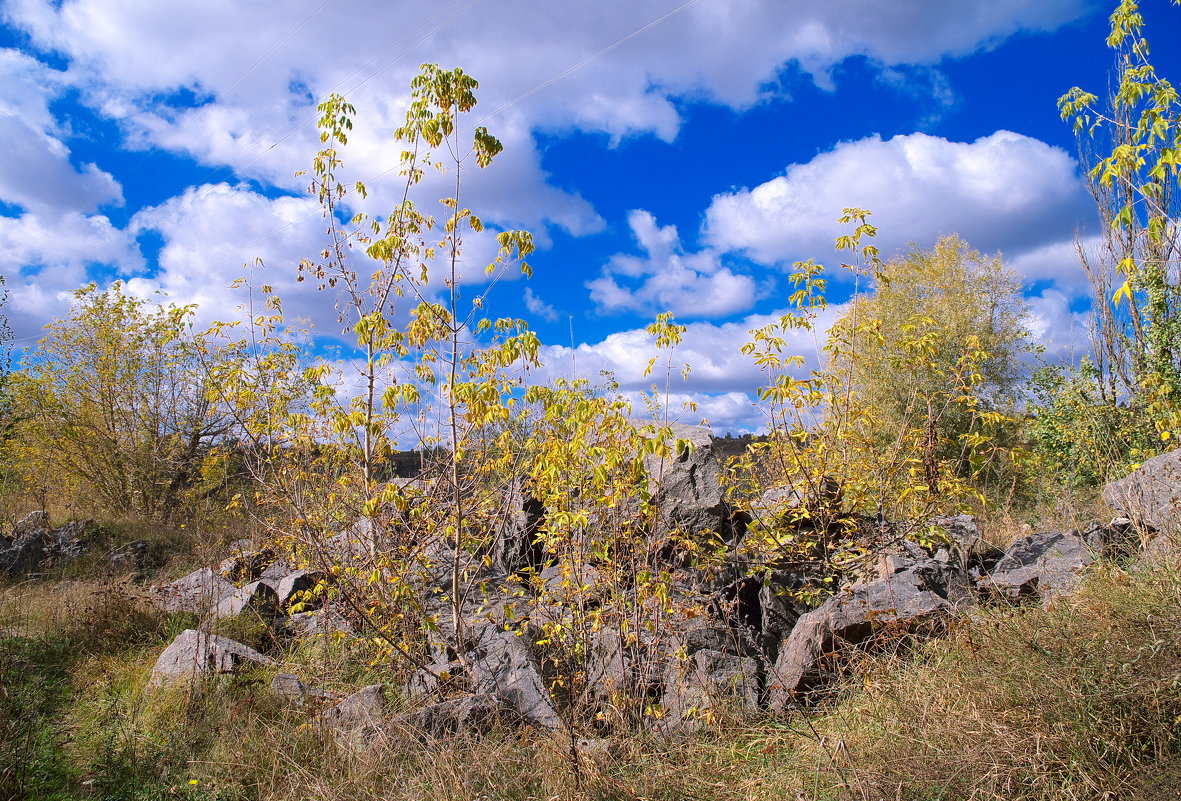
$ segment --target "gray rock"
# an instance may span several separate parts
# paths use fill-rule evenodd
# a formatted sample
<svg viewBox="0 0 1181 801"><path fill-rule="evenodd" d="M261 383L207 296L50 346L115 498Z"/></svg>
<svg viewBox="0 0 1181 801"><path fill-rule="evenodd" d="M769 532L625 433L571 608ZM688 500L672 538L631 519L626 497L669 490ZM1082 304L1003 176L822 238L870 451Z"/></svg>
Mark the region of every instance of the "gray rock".
<svg viewBox="0 0 1181 801"><path fill-rule="evenodd" d="M980 589L1010 600L1016 600L1028 596L1039 596L1046 605L1056 596L1073 592L1078 582L1080 573L1095 560L1092 552L1083 538L1076 532L1049 532L1033 534L1015 541L990 573L978 582Z"/></svg>
<svg viewBox="0 0 1181 801"><path fill-rule="evenodd" d="M492 562L507 575L529 568L540 569L544 560L544 549L536 540L544 520L545 512L543 504L527 492L520 479L515 479L508 485L503 499L499 522L494 533L491 551Z"/></svg>
<svg viewBox="0 0 1181 801"><path fill-rule="evenodd" d="M33 512L16 523L10 537L3 540L7 547L0 547L0 573L17 576L31 572L41 572L46 568L72 560L86 551L86 545L83 536L87 523L83 521L70 522L56 530L48 529L48 515L44 512Z"/></svg>
<svg viewBox="0 0 1181 801"><path fill-rule="evenodd" d="M1004 551L985 541L981 536L978 519L968 514L936 516L930 522L943 531L947 537L946 556L939 561L955 562L962 569L966 570L975 567L985 572L991 569L1003 555Z"/></svg>
<svg viewBox="0 0 1181 801"><path fill-rule="evenodd" d="M644 457L644 466L649 478L649 487L659 505L661 523L666 526L680 528L690 535L710 531L724 538L730 537L730 509L725 500L722 484L722 465L714 448L712 433L708 428L674 423L669 425L671 435L668 442L670 453L664 456L654 454ZM691 447L678 454L674 446L676 440L685 440Z"/></svg>
<svg viewBox="0 0 1181 801"><path fill-rule="evenodd" d="M26 535L14 541L10 547L0 550L0 572L12 576L19 576L37 568L46 560L47 554L45 541L37 535Z"/></svg>
<svg viewBox="0 0 1181 801"><path fill-rule="evenodd" d="M161 654L152 670L149 686L159 686L180 682L185 682L212 675L234 673L247 665L273 665L274 661L246 646L224 637L190 629L181 633Z"/></svg>
<svg viewBox="0 0 1181 801"><path fill-rule="evenodd" d="M319 609L292 615L287 619L286 628L293 635L306 637L330 635L337 633L349 635L354 634L354 629L347 619L338 611L334 609Z"/></svg>
<svg viewBox="0 0 1181 801"><path fill-rule="evenodd" d="M466 685L462 663L458 661L437 661L423 668L417 669L411 676L404 689L405 694L409 696L445 696Z"/></svg>
<svg viewBox="0 0 1181 801"><path fill-rule="evenodd" d="M381 685L370 685L353 693L323 712L321 718L323 725L338 732L357 734L369 733L381 728L384 718L385 708Z"/></svg>
<svg viewBox="0 0 1181 801"><path fill-rule="evenodd" d="M538 657L530 643L531 637L527 634L519 635L513 631L503 631L491 624L478 629L475 647L467 656L471 671L470 682L474 694L496 695L511 706L523 721L544 728L558 728L563 723L546 688Z"/></svg>
<svg viewBox="0 0 1181 801"><path fill-rule="evenodd" d="M838 481L830 477L822 477L815 486L774 486L764 490L760 496L747 503L749 515L765 524L791 526L810 525L820 518L831 518L841 512L842 488Z"/></svg>
<svg viewBox="0 0 1181 801"><path fill-rule="evenodd" d="M273 586L291 573L295 572L286 560L282 559L277 559L268 565L258 574L257 578L268 582Z"/></svg>
<svg viewBox="0 0 1181 801"><path fill-rule="evenodd" d="M513 706L495 694L475 694L430 705L399 717L393 721L397 724L433 739L443 739L460 734L485 734L498 728L520 723Z"/></svg>
<svg viewBox="0 0 1181 801"><path fill-rule="evenodd" d="M209 567L205 567L171 583L150 588L149 594L153 601L163 610L169 612L189 612L202 616L210 610L218 606L221 600L235 592L237 588Z"/></svg>
<svg viewBox="0 0 1181 801"><path fill-rule="evenodd" d="M143 540L137 540L125 544L111 552L106 558L107 563L117 570L133 571L143 568L147 561L149 548L149 544Z"/></svg>
<svg viewBox="0 0 1181 801"><path fill-rule="evenodd" d="M14 524L10 539L14 541L33 536L42 536L49 528L49 517L46 511L33 511Z"/></svg>
<svg viewBox="0 0 1181 801"><path fill-rule="evenodd" d="M1154 457L1144 462L1140 468L1120 480L1109 483L1104 487L1102 495L1105 502L1141 527L1146 527L1181 542L1181 449Z"/></svg>
<svg viewBox="0 0 1181 801"><path fill-rule="evenodd" d="M641 632L636 642L623 638L616 629L605 627L591 633L585 664L586 688L581 705L587 708L611 707L619 698L659 697L666 661L666 649L646 632Z"/></svg>
<svg viewBox="0 0 1181 801"><path fill-rule="evenodd" d="M286 610L292 603L296 595L310 591L324 578L324 574L318 571L303 570L286 573L280 578L263 577L259 580L274 591L276 597L275 601L279 609ZM318 605L312 602L312 606Z"/></svg>
<svg viewBox="0 0 1181 801"><path fill-rule="evenodd" d="M912 568L917 564L932 558L931 554L921 546L913 542L905 540L891 544L877 552L873 572L873 579L885 579L895 574L903 572ZM946 563L949 559L938 560Z"/></svg>
<svg viewBox="0 0 1181 801"><path fill-rule="evenodd" d="M272 693L284 699L301 704L308 695L308 689L298 676L288 673L278 673L273 678L270 687Z"/></svg>
<svg viewBox="0 0 1181 801"><path fill-rule="evenodd" d="M246 586L234 589L219 601L208 616L208 620L217 620L250 612L268 621L275 619L279 613L278 595L268 584L262 581L256 581Z"/></svg>
<svg viewBox="0 0 1181 801"><path fill-rule="evenodd" d="M660 720L660 728L666 731L692 731L708 722L710 715L755 713L759 708L760 665L756 659L709 649L700 649L683 660L670 660L664 682L663 708L666 715Z"/></svg>
<svg viewBox="0 0 1181 801"><path fill-rule="evenodd" d="M929 560L887 578L849 588L830 598L818 608L802 616L781 648L769 678L769 702L774 711L785 711L796 701L820 689L841 671L841 663L833 658L842 646L860 646L885 629L928 637L941 633L950 619L973 601L965 574L950 566Z"/></svg>

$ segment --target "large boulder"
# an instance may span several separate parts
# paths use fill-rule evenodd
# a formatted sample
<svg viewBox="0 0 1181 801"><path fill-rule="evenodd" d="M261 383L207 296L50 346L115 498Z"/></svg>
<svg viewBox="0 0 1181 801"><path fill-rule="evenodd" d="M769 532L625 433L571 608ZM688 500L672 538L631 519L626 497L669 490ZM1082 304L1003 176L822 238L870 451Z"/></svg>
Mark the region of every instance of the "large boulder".
<svg viewBox="0 0 1181 801"><path fill-rule="evenodd" d="M559 728L562 722L548 691L542 673L540 659L529 632L504 631L498 626L489 624L477 629L474 648L465 656L470 669L470 685L474 694L496 695L509 705L523 722L543 728Z"/></svg>
<svg viewBox="0 0 1181 801"><path fill-rule="evenodd" d="M546 513L543 504L526 491L523 481L516 479L511 482L505 491L499 521L493 534L491 557L497 568L508 575L528 568L541 569L544 557L544 548L536 541Z"/></svg>
<svg viewBox="0 0 1181 801"><path fill-rule="evenodd" d="M429 705L395 718L394 723L427 738L442 739L461 734L484 734L496 729L519 722L514 706L495 694L475 694L452 699Z"/></svg>
<svg viewBox="0 0 1181 801"><path fill-rule="evenodd" d="M1072 592L1078 583L1080 573L1095 560L1092 550L1082 536L1076 532L1046 532L1033 534L1015 541L996 564L992 571L977 582L980 589L1009 600L1017 600L1030 596L1039 597L1046 605L1055 597Z"/></svg>
<svg viewBox="0 0 1181 801"><path fill-rule="evenodd" d="M181 682L189 682L198 678L221 674L232 674L249 665L274 665L273 660L242 644L224 637L190 629L181 633L161 654L152 670L149 686L159 686Z"/></svg>
<svg viewBox="0 0 1181 801"><path fill-rule="evenodd" d="M682 659L670 659L667 664L662 703L664 714L659 726L666 731L692 731L720 715L756 713L759 709L761 669L757 659L711 649L700 649Z"/></svg>
<svg viewBox="0 0 1181 801"><path fill-rule="evenodd" d="M86 550L86 543L83 536L87 525L84 521L71 522L55 530L50 529L47 512L37 511L27 515L15 524L10 535L0 540L0 574L16 576L66 562L79 556Z"/></svg>
<svg viewBox="0 0 1181 801"><path fill-rule="evenodd" d="M670 528L679 528L691 535L711 531L727 539L730 535L731 516L722 485L722 464L714 447L712 434L709 428L674 423L669 425L668 455L652 454L644 457L644 466L649 478L650 490L657 499L662 524ZM684 441L689 447L677 452L676 441Z"/></svg>
<svg viewBox="0 0 1181 801"><path fill-rule="evenodd" d="M887 578L849 588L833 596L818 608L801 616L781 648L769 679L769 702L774 711L784 711L794 703L821 689L842 670L838 659L841 648L861 646L885 631L892 635L903 634L931 636L942 632L952 617L971 603L971 592L965 575L954 567L929 559Z"/></svg>
<svg viewBox="0 0 1181 801"><path fill-rule="evenodd" d="M237 588L211 568L207 567L195 571L173 582L153 587L149 592L151 599L162 609L167 612L189 612L200 616L217 607L222 600L236 592Z"/></svg>
<svg viewBox="0 0 1181 801"><path fill-rule="evenodd" d="M355 735L370 733L381 728L384 719L385 707L381 685L369 685L353 693L322 713L321 721L324 726L337 732Z"/></svg>
<svg viewBox="0 0 1181 801"><path fill-rule="evenodd" d="M248 613L255 615L267 621L273 621L279 614L279 597L271 586L262 581L256 581L246 586L235 589L220 600L208 616L208 620L216 620Z"/></svg>
<svg viewBox="0 0 1181 801"><path fill-rule="evenodd" d="M1148 527L1168 536L1176 535L1181 539L1181 449L1146 460L1141 467L1122 479L1107 484L1103 491L1103 501L1139 525Z"/></svg>
<svg viewBox="0 0 1181 801"><path fill-rule="evenodd" d="M264 575L259 581L271 589L275 594L275 601L279 610L287 610L297 597L314 589L324 577L324 573L310 570L297 570L271 576ZM316 604L308 604L305 610Z"/></svg>

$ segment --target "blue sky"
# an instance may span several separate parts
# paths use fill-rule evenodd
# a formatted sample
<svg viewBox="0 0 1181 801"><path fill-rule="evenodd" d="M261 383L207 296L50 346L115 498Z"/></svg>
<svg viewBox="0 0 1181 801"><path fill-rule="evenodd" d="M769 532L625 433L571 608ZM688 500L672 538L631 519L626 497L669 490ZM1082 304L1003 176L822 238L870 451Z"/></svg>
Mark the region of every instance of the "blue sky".
<svg viewBox="0 0 1181 801"><path fill-rule="evenodd" d="M1086 0L835 0L822 4L780 0L440 0L434 4L364 0L63 0L0 0L0 124L8 146L0 154L0 270L9 284L8 314L20 347L34 341L43 323L67 310L70 290L90 280L124 279L139 293L164 288L176 302L200 302L204 319L230 317L241 298L227 287L258 256L291 313L310 317L326 335L337 329L332 300L295 281L298 259L320 251L323 225L295 172L307 168L317 147L314 104L330 91L345 91L358 109L358 133L345 159L354 177L366 179L391 167L400 149L389 137L403 115L409 80L425 60L463 68L480 80L478 116L506 145L495 166L465 183L465 202L493 228L526 226L538 240L533 279L496 285L488 302L494 313L525 317L542 336L552 373L567 369L572 329L580 374L611 370L627 390L640 389L651 348L642 330L659 311L670 310L691 327L680 357L695 368L683 391L721 431L758 427L750 396L759 374L737 351L749 329L785 307L788 265L809 256L830 263L840 209L853 204L873 209L886 254L954 232L982 251L1001 251L1026 280L1037 329L1057 357L1084 350L1087 297L1073 242L1095 234L1094 212L1077 164L1072 130L1059 119L1055 100L1074 84L1102 92L1113 61L1104 41L1111 4ZM1165 77L1181 76L1181 9L1165 0L1143 0L1156 66ZM472 241L466 291L477 292L489 241ZM387 209L398 190L392 176L371 186L370 211ZM847 298L849 286L836 283L833 300Z"/></svg>

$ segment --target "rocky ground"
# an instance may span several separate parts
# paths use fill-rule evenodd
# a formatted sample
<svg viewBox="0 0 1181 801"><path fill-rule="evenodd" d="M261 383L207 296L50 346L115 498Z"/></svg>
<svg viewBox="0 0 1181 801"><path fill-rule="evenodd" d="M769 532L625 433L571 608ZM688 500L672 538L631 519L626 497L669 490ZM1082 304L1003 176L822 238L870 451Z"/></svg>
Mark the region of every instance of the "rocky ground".
<svg viewBox="0 0 1181 801"><path fill-rule="evenodd" d="M588 631L580 645L577 706L554 672L561 659L548 635L556 624L572 625L572 609L544 590L562 579L561 565L538 563L529 538L546 511L519 489L507 497L512 524L501 529L477 593L457 608L447 600L443 580L423 591L433 630L424 631L420 663L400 691L399 711L390 711L380 685L363 687L344 697L317 687L317 677L279 673L268 691L308 711L320 724L351 736L372 737L384 727L411 728L432 737L516 725L558 730L574 724L573 717L599 722L621 692L644 696L650 712L645 724L666 732L694 730L714 708L758 714L785 714L820 698L858 650L938 636L980 607L1029 602L1046 606L1072 593L1086 569L1103 558L1155 560L1170 552L1181 521L1181 451L1160 456L1105 490L1105 501L1124 516L1075 531L1032 532L1002 551L982 541L975 519L965 515L936 519L944 541L926 546L905 538L889 539L873 553L869 568L818 605L801 601L799 567L753 573L741 557L741 520L760 511L730 509L721 492L719 460L706 430L677 431L696 445L689 455L660 470L667 519L691 531L720 533L729 543L728 559L707 569L676 563L659 629L623 637L615 626ZM241 543L228 558L150 590L152 601L165 611L192 613L200 624L179 634L157 658L149 684L157 688L270 663L270 657L216 633L219 621L249 614L286 638L365 635L364 624L348 605L314 589L333 580L331 570L298 566L268 550ZM0 570L33 577L46 566L76 557L86 547L76 526L51 529L45 516L37 513L20 522L0 554ZM340 563L367 558L368 531L355 526L328 541L325 552ZM144 547L134 541L105 555L108 561L134 566ZM594 596L593 571L583 590ZM436 561L445 565L454 554L443 552Z"/></svg>

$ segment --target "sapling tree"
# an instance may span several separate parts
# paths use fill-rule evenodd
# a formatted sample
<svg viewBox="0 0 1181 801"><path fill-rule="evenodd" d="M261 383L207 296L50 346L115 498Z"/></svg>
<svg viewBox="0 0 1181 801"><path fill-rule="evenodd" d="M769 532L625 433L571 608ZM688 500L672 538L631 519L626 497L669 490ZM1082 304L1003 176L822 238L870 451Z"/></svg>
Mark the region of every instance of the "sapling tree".
<svg viewBox="0 0 1181 801"><path fill-rule="evenodd" d="M282 337L281 303L271 295L265 314L255 315L238 347L256 367L225 375L219 386L242 389L239 418L253 437L266 439L265 501L273 511L275 529L291 534L294 547L334 576L332 587L387 647L411 658L423 631L440 626L433 605L445 599L453 637L464 638L464 610L503 500L492 480L503 476L486 457L494 446L489 433L509 420L525 368L537 362L537 340L520 320L483 318L482 311L489 288L510 264L527 273L532 241L527 231L499 232L499 253L486 268L490 281L466 301L460 266L465 234L484 230L480 218L462 204L462 177L469 168L487 168L502 147L482 126L465 132L462 118L475 107L476 81L461 70L446 70L427 64L412 83L410 108L393 138L403 143L397 204L384 218L359 210L369 196L366 185L342 178L355 109L335 94L320 106L321 149L312 164L310 190L323 208L328 243L319 258L302 262L299 276L336 295L338 317L358 356L345 365L321 360L300 370L298 381L282 375L308 361L301 349ZM389 462L400 434L432 456L415 482L397 481ZM452 183L436 217L417 202L430 172L445 173ZM448 573L445 589L427 598L442 568ZM343 529L346 535L329 544L330 536ZM270 343L256 349L258 334ZM359 539L360 553L348 542Z"/></svg>
<svg viewBox="0 0 1181 801"><path fill-rule="evenodd" d="M1134 0L1120 0L1111 16L1111 31L1106 42L1116 53L1116 84L1105 98L1075 86L1059 100L1060 113L1074 125L1102 225L1100 251L1083 255L1084 267L1095 291L1095 352L1101 380L1098 388L1107 404L1129 399L1149 405L1156 401L1175 408L1181 379L1181 256L1181 104L1176 87L1153 67L1139 4ZM1169 414L1158 415L1163 435L1169 435Z"/></svg>

